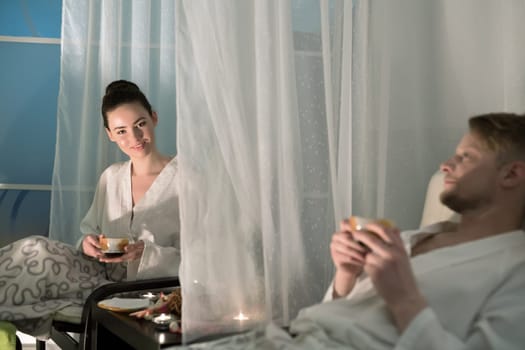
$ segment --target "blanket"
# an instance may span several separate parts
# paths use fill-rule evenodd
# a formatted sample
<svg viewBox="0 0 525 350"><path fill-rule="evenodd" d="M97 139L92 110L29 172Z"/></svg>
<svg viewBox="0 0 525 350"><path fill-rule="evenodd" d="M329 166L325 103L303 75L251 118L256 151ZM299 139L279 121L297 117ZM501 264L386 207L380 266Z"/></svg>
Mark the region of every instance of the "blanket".
<svg viewBox="0 0 525 350"><path fill-rule="evenodd" d="M22 332L41 338L48 337L53 315L65 307L72 305L82 306L89 295L96 288L107 283L124 280L126 273L126 268L124 264L103 264L84 255L74 247L64 243L51 240L42 236L32 236L15 242L0 249L0 320L11 322Z"/></svg>

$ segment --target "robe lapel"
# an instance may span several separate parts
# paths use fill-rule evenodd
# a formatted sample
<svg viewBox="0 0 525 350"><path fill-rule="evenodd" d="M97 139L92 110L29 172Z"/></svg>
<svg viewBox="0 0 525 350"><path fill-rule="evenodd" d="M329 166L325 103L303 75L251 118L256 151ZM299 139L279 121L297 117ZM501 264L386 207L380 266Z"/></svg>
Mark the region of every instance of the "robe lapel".
<svg viewBox="0 0 525 350"><path fill-rule="evenodd" d="M167 184L175 177L176 173L176 160L174 157L162 170L157 177L153 182L139 202L135 204L135 206L133 209L133 219L130 223L130 227L133 228L133 221L140 222L144 222L140 218L143 214L145 212L144 208L149 208L154 205L158 205L157 200L163 196L159 195L165 190ZM131 177L129 181L129 185L130 199L131 197ZM138 232L134 232L134 234L138 234Z"/></svg>
<svg viewBox="0 0 525 350"><path fill-rule="evenodd" d="M470 260L477 259L485 255L491 254L495 252L504 250L512 246L525 244L525 236L524 232L520 230L513 231L482 239L449 247L440 248L424 254L412 258L412 265L415 276L424 274L429 272L465 262Z"/></svg>
<svg viewBox="0 0 525 350"><path fill-rule="evenodd" d="M120 169L122 173L118 176L123 180L119 182L119 189L120 195L121 207L123 211L121 217L126 218L122 221L125 226L123 228L127 233L132 232L131 228L133 219L133 205L131 183L131 161L127 161L127 164Z"/></svg>

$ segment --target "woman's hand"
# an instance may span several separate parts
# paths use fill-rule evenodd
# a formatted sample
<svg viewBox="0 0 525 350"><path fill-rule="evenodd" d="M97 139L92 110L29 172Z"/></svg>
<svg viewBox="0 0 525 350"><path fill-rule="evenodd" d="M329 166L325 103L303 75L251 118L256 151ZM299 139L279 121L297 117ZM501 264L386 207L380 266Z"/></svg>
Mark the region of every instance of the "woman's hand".
<svg viewBox="0 0 525 350"><path fill-rule="evenodd" d="M362 272L365 260L366 249L353 238L353 234L348 220L345 220L340 223L340 231L333 233L332 240L330 246L331 256L336 269L336 273L334 278L333 297L337 298L345 296L351 291L355 283L356 279Z"/></svg>
<svg viewBox="0 0 525 350"><path fill-rule="evenodd" d="M99 238L103 236L104 235L89 234L87 235L86 235L82 241L81 248L82 246L82 252L86 255L95 258L99 258L103 255L101 251L99 242Z"/></svg>
<svg viewBox="0 0 525 350"><path fill-rule="evenodd" d="M131 243L124 247L125 254L117 257L107 257L103 254L99 259L99 261L107 263L117 263L136 260L141 258L144 250L144 241L140 240L134 243Z"/></svg>

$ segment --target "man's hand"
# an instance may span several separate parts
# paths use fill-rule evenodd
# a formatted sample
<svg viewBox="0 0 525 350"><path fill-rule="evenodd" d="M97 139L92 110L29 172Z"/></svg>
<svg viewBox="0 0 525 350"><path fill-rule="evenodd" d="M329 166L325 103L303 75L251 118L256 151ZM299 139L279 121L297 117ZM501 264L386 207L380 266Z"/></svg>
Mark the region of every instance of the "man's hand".
<svg viewBox="0 0 525 350"><path fill-rule="evenodd" d="M345 220L340 223L340 231L333 233L332 240L330 246L331 256L336 269L333 290L333 297L338 298L346 296L352 289L355 283L357 277L362 273L365 260L366 249L353 239L353 234L348 220Z"/></svg>
<svg viewBox="0 0 525 350"><path fill-rule="evenodd" d="M103 254L99 259L99 261L107 263L117 263L136 260L141 258L144 250L144 243L142 240L136 241L138 242L128 244L124 248L125 252L123 255L116 257L107 257Z"/></svg>
<svg viewBox="0 0 525 350"><path fill-rule="evenodd" d="M410 263L410 259L406 252L397 228L388 228L374 223L366 226L366 231L353 231L354 238L367 246L370 250L365 257L364 269L372 281L378 293L384 300L394 317L398 329L402 332L416 315L428 305L419 290Z"/></svg>

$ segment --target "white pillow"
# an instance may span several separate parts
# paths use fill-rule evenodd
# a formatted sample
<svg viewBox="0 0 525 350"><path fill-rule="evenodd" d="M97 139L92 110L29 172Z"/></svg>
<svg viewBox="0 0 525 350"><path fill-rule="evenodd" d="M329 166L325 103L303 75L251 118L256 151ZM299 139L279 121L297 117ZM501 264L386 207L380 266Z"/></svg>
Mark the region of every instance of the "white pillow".
<svg viewBox="0 0 525 350"><path fill-rule="evenodd" d="M455 222L459 221L459 215L442 204L439 197L443 189L444 179L444 175L439 169L431 178L428 185L421 221L420 228L440 221L450 220Z"/></svg>

